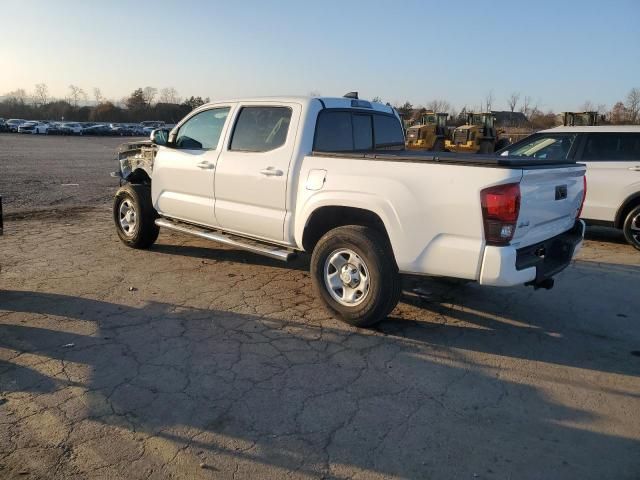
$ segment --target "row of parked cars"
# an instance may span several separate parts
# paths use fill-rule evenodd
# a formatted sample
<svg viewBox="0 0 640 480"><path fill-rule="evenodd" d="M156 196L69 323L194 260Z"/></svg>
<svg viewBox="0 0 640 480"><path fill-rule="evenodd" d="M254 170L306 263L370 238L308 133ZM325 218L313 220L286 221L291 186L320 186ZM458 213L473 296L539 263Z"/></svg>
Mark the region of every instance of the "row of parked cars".
<svg viewBox="0 0 640 480"><path fill-rule="evenodd" d="M148 136L153 129L166 126L164 122L158 121L147 121L136 124L126 123L71 122L47 121L30 121L22 119L13 119L5 120L0 117L0 132L7 132L31 134L54 135L87 135L110 136Z"/></svg>

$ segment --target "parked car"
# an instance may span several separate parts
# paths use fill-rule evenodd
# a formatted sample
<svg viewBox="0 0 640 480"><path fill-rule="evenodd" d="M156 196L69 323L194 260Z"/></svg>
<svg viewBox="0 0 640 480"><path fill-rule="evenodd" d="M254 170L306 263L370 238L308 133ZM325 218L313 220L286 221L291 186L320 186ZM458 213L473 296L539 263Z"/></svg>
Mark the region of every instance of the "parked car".
<svg viewBox="0 0 640 480"><path fill-rule="evenodd" d="M95 135L102 136L111 135L112 133L111 129L107 125L101 124L92 124L94 125L87 126L83 128L83 135Z"/></svg>
<svg viewBox="0 0 640 480"><path fill-rule="evenodd" d="M149 248L157 239L160 227L209 239L286 261L299 252L311 253L310 270L315 291L330 312L355 326L367 326L382 320L397 304L401 291L400 274L438 275L474 280L483 285L506 286L525 284L551 289L554 275L567 266L582 243L584 223L577 219L584 199L584 167L566 159L541 162L537 159L404 151L404 134L399 116L392 107L361 100L352 94L347 98L318 98L296 97L237 100L206 104L187 115L173 130L154 130L152 142L137 142L121 148L118 174L125 183L115 195L113 213L117 232L123 243L134 248Z"/></svg>
<svg viewBox="0 0 640 480"><path fill-rule="evenodd" d="M166 126L164 121L143 121L139 124L143 127L151 127L155 129L158 128L164 127Z"/></svg>
<svg viewBox="0 0 640 480"><path fill-rule="evenodd" d="M70 122L60 124L60 128L64 134L69 135L83 135L83 127L80 123Z"/></svg>
<svg viewBox="0 0 640 480"><path fill-rule="evenodd" d="M61 135L66 134L66 132L63 128L61 122L50 122L48 128L48 135Z"/></svg>
<svg viewBox="0 0 640 480"><path fill-rule="evenodd" d="M22 124L18 127L18 133L43 134L48 134L49 125L44 122L34 121L31 122L26 122Z"/></svg>
<svg viewBox="0 0 640 480"><path fill-rule="evenodd" d="M28 121L27 120L21 119L10 119L6 121L6 125L8 126L10 132L16 132L18 131L18 127L24 123Z"/></svg>
<svg viewBox="0 0 640 480"><path fill-rule="evenodd" d="M584 126L582 127L559 127L539 132L504 149L500 154L505 155L545 160L552 159L566 159L586 164L588 188L582 216L587 224L611 226L623 230L626 240L640 251L640 126Z"/></svg>

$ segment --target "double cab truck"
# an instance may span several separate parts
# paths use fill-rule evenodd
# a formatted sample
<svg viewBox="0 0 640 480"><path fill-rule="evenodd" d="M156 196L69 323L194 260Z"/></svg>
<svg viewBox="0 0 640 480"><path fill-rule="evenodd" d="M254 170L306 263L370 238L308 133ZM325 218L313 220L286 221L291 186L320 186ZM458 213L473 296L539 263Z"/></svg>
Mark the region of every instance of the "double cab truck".
<svg viewBox="0 0 640 480"><path fill-rule="evenodd" d="M171 130L153 130L150 141L125 145L120 149L118 173L122 185L114 197L113 215L119 237L128 247L150 249L162 228L190 234L286 261L302 251L310 254L310 271L316 294L332 314L355 326L369 326L385 318L400 301L402 274L454 277L492 286L529 285L551 289L554 275L566 267L583 242L584 225L579 219L585 191L585 166L569 161L405 151L401 120L393 107L363 100L352 94L346 98L291 97L242 99L209 103L191 112Z"/></svg>

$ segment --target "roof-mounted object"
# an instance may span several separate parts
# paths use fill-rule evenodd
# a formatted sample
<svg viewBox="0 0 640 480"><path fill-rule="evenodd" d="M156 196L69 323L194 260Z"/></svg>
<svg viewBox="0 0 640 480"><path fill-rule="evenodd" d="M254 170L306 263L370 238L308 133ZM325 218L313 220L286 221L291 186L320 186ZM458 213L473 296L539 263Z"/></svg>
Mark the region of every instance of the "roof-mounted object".
<svg viewBox="0 0 640 480"><path fill-rule="evenodd" d="M348 92L348 93L344 95L344 98L359 99L357 90L352 92Z"/></svg>

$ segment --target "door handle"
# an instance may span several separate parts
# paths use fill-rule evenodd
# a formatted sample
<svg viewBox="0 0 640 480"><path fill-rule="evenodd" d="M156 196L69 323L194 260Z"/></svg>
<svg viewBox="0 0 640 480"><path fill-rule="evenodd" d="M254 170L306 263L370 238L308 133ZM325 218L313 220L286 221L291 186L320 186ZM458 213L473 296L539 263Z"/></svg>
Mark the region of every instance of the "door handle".
<svg viewBox="0 0 640 480"><path fill-rule="evenodd" d="M196 167L203 169L209 169L214 168L214 165L207 161L203 161L195 165L198 166Z"/></svg>
<svg viewBox="0 0 640 480"><path fill-rule="evenodd" d="M278 169L275 169L275 167L268 167L259 171L261 174L267 176L281 176L283 175L283 171Z"/></svg>
<svg viewBox="0 0 640 480"><path fill-rule="evenodd" d="M635 171L636 171L640 172L640 166L632 166L634 167L629 167L628 170Z"/></svg>

